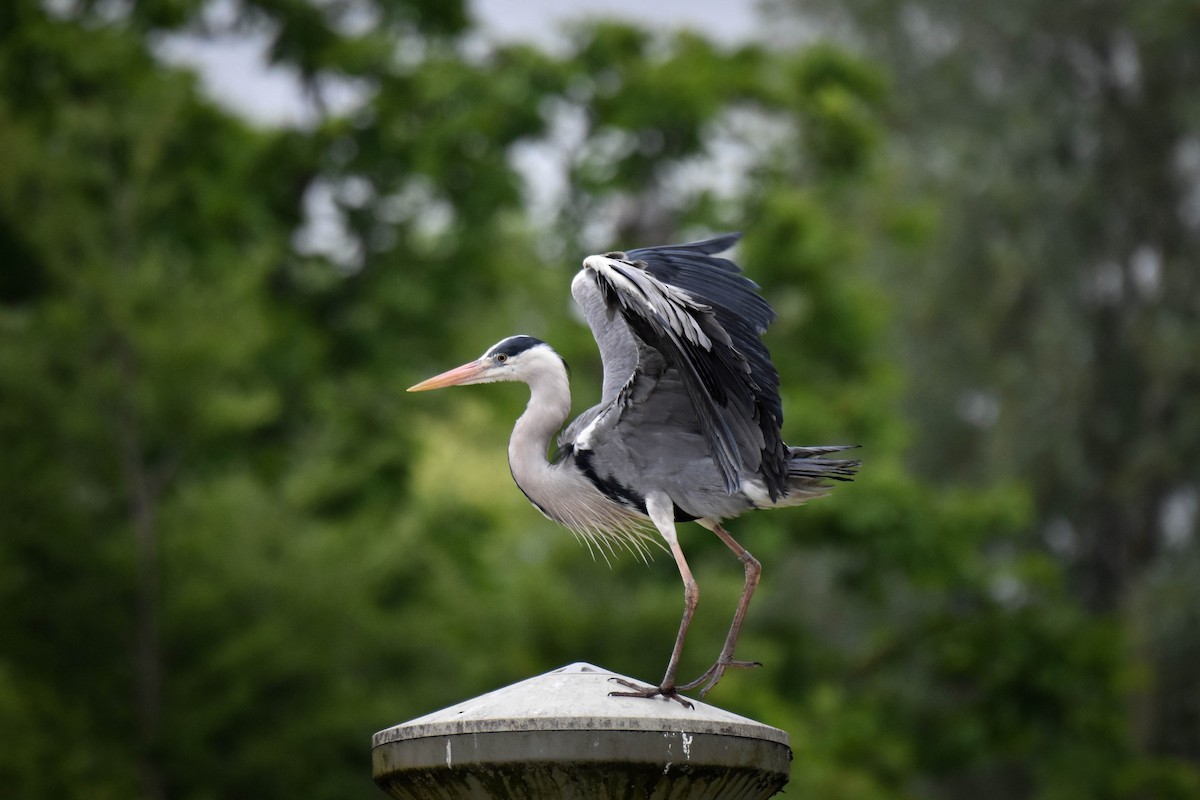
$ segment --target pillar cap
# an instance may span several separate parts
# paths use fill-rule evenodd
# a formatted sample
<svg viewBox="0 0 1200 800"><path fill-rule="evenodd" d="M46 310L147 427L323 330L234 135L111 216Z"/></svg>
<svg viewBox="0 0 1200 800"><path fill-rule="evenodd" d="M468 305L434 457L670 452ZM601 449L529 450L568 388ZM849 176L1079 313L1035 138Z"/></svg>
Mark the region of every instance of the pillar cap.
<svg viewBox="0 0 1200 800"><path fill-rule="evenodd" d="M609 679L618 678L636 683L643 683L586 662L576 662L380 731L373 736L373 747L415 739L461 734L573 730L606 731L685 732L743 737L771 742L787 747L790 741L786 732L699 701L691 700L693 707L688 708L676 701L660 697L646 698L611 697L608 693L625 688Z"/></svg>
<svg viewBox="0 0 1200 800"><path fill-rule="evenodd" d="M396 800L697 800L764 800L776 794L789 778L791 754L787 733L701 702L690 709L670 699L610 697L608 692L624 688L609 679L625 677L591 664L577 662L381 731L373 736L372 771L377 785Z"/></svg>

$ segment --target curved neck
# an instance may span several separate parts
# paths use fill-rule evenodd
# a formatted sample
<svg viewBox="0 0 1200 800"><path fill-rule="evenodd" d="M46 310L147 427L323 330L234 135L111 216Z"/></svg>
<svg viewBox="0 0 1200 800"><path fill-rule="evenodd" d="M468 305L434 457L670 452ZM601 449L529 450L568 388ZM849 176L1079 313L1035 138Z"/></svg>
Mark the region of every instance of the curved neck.
<svg viewBox="0 0 1200 800"><path fill-rule="evenodd" d="M571 400L567 371L558 363L534 375L528 382L531 394L527 408L515 424L509 445L509 465L515 481L525 494L536 504L542 505L541 497L553 489L549 484L552 468L546 456L552 437L561 428L569 413Z"/></svg>

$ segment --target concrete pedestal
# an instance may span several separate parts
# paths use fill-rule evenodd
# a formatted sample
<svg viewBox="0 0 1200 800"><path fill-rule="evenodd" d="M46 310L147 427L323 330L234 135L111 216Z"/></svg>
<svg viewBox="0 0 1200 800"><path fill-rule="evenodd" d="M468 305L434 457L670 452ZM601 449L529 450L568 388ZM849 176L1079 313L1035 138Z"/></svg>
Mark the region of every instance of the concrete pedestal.
<svg viewBox="0 0 1200 800"><path fill-rule="evenodd" d="M608 692L624 688L608 679L621 676L590 664L576 663L495 691L376 733L373 739L373 775L379 787L398 800L501 798L581 800L585 798L655 798L748 800L772 797L787 782L791 753L785 732L697 701L691 710L672 700L609 697Z"/></svg>

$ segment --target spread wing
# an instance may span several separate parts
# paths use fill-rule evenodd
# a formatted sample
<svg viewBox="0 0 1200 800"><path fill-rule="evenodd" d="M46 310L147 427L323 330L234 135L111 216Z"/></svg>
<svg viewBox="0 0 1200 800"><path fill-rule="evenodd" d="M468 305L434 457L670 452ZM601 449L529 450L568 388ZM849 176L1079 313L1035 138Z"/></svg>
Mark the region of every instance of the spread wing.
<svg viewBox="0 0 1200 800"><path fill-rule="evenodd" d="M739 237L732 234L689 244L651 247L587 258L571 289L596 337L605 370L603 403L581 416L566 433L578 435L601 421L611 426L619 423L623 403L662 403L662 413L678 415L681 403L663 392L632 391L633 384L657 379L666 372L679 377L675 391L684 393L711 456L723 476L726 492L734 493L746 477L760 477L773 498L783 494L787 473L787 450L779 435L782 416L777 373L760 338L775 315L752 281L743 276L734 262L714 255L728 249ZM637 415L643 419L655 419L655 409L642 407Z"/></svg>

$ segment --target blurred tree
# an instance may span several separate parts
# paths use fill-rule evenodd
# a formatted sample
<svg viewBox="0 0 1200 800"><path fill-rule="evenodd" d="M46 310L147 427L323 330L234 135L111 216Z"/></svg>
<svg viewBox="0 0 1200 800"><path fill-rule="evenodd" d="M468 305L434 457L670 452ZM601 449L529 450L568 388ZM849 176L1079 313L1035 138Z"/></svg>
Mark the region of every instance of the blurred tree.
<svg viewBox="0 0 1200 800"><path fill-rule="evenodd" d="M1200 475L1200 409L1192 398L1200 381L1200 254L1198 100L1200 16L1194 3L1163 0L1133 4L1101 2L964 4L936 1L853 0L834 4L786 4L799 19L838 31L887 64L893 75L898 131L892 150L910 184L937 210L935 246L900 270L893 261L879 274L905 298L900 349L914 376L908 406L920 433L912 456L924 474L947 480L1027 479L1036 497L1031 546L1046 549L1069 568L1074 592L1095 612L1123 617L1127 634L1151 669L1135 725L1149 750L1200 762L1200 684L1188 654L1200 646L1200 632L1160 623L1178 613L1164 605L1196 605L1200 596L1179 594L1200 542L1195 536Z"/></svg>
<svg viewBox="0 0 1200 800"><path fill-rule="evenodd" d="M768 338L783 376L790 439L863 441L869 463L861 481L804 511L747 516L736 528L768 568L746 632L746 649L771 667L721 688L717 701L784 726L794 733L800 789L831 798L898 798L927 793L1103 797L1187 779L1132 754L1123 735L1124 664L1111 629L1075 612L1050 561L1019 546L1030 509L1021 486L936 491L919 483L902 462L908 434L899 414L902 380L885 343L890 304L863 266L879 248L921 243L924 210L902 201L879 155L891 91L873 68L835 48L723 50L693 35L653 34L615 23L583 27L559 56L522 46L470 47L464 5L423 0L212 4L191 2L49 4L17 0L0 10L0 188L0 521L0 713L17 746L0 750L0 781L28 797L95 796L372 796L365 749L372 730L567 661L589 659L637 675L660 671L680 600L670 563L615 559L607 573L525 503L503 467L504 438L524 398L518 389L455 396L439 408L397 400L412 381L520 329L549 338L576 366L577 408L598 396L598 363L588 331L572 319L566 286L582 253L746 227L740 257L781 313ZM256 131L198 98L194 81L152 59L150 47L169 31L216 35L233 30L268 36L274 62L298 73L318 113L309 128ZM699 670L721 639L741 575L722 547L698 531L685 533L707 593L688 656ZM324 97L336 80L360 90L360 104L338 117ZM314 207L335 221L334 244L309 235ZM521 174L551 164L550 193Z"/></svg>
<svg viewBox="0 0 1200 800"><path fill-rule="evenodd" d="M82 6L74 20L50 14L40 2L6 4L0 39L0 135L5 151L0 202L4 277L0 297L4 462L0 470L3 504L4 679L21 726L11 733L26 744L0 767L6 783L38 788L36 795L71 795L87 784L102 796L165 796L168 782L160 760L164 745L164 669L173 632L164 633L160 567L164 505L176 485L206 471L225 469L248 454L234 444L260 435L279 420L285 401L278 381L288 373L261 369L265 354L287 334L287 321L269 303L268 283L300 218L298 207L269 189L245 203L246 185L303 183L303 164L287 135L259 135L198 100L190 78L161 72L132 26L95 24L108 10ZM58 752L70 740L94 742L64 758Z"/></svg>

